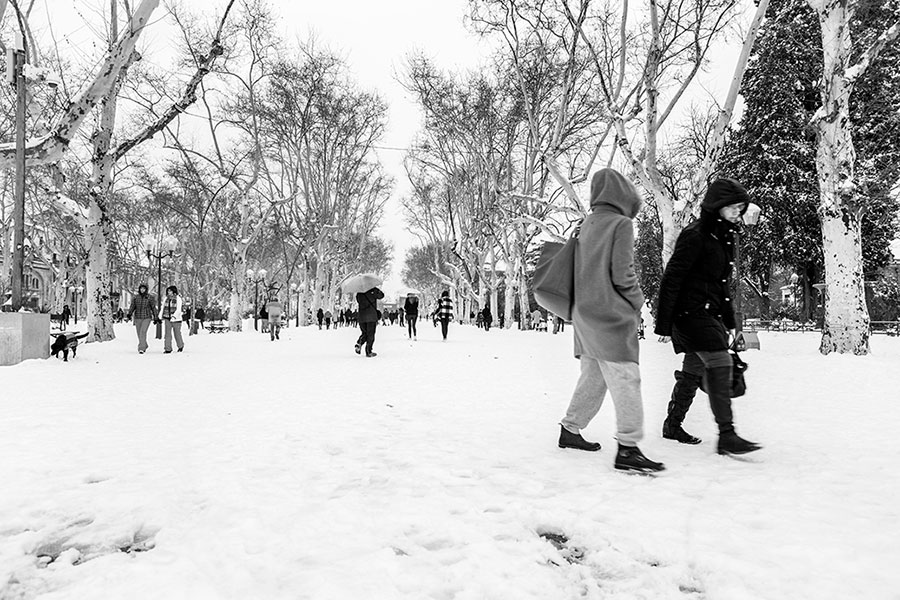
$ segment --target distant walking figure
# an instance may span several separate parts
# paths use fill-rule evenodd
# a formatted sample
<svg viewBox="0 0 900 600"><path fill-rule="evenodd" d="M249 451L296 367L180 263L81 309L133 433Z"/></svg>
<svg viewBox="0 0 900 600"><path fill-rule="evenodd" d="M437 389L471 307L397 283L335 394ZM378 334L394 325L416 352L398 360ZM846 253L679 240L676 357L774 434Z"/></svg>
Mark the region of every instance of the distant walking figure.
<svg viewBox="0 0 900 600"><path fill-rule="evenodd" d="M268 327L270 335L270 342L280 338L281 318L283 311L283 306L276 296L272 296L266 305L266 310L268 314Z"/></svg>
<svg viewBox="0 0 900 600"><path fill-rule="evenodd" d="M419 300L417 296L413 294L408 294L404 304L403 311L404 311L407 325L409 339L417 340L417 323L419 308Z"/></svg>
<svg viewBox="0 0 900 600"><path fill-rule="evenodd" d="M378 287L374 287L365 292L357 293L356 298L359 305L358 316L358 320L361 334L355 346L355 352L359 355L364 344L367 357L374 357L378 355L373 350L375 338L375 334L379 317L379 312L377 306L378 300L384 298L384 294Z"/></svg>
<svg viewBox="0 0 900 600"><path fill-rule="evenodd" d="M171 285L166 290L166 298L161 306L158 318L164 322L164 353L172 353L172 338L174 334L178 352L182 352L184 347L181 331L182 321L182 300L175 285Z"/></svg>
<svg viewBox="0 0 900 600"><path fill-rule="evenodd" d="M482 312L482 320L485 331L489 331L492 323L493 319L492 313L490 309L490 305L488 303L485 307Z"/></svg>
<svg viewBox="0 0 900 600"><path fill-rule="evenodd" d="M448 290L444 290L441 295L435 314L440 321L443 340L446 341L448 332L448 326L454 315L453 307L453 303Z"/></svg>
<svg viewBox="0 0 900 600"><path fill-rule="evenodd" d="M154 298L149 295L147 285L143 283L139 285L138 294L134 296L127 314L128 319L132 319L135 326L138 339L138 351L141 355L148 349L147 336L147 332L151 322L156 319L156 308Z"/></svg>

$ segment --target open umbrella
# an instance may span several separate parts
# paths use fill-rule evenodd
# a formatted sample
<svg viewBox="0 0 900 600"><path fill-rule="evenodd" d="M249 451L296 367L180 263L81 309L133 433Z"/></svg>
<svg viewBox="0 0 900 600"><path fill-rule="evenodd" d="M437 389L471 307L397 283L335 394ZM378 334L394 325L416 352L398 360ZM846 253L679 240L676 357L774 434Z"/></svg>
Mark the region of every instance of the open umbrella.
<svg viewBox="0 0 900 600"><path fill-rule="evenodd" d="M365 292L382 284L384 280L374 273L363 273L355 275L349 277L342 282L340 286L341 290L345 293L356 293Z"/></svg>

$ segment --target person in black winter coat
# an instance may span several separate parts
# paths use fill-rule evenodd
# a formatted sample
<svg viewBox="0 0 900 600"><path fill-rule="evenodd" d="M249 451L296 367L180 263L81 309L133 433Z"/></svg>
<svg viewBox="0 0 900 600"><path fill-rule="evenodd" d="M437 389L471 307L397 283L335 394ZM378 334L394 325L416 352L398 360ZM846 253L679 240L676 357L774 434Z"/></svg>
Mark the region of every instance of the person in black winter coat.
<svg viewBox="0 0 900 600"><path fill-rule="evenodd" d="M409 338L415 340L417 339L417 326L416 328L419 310L419 300L417 296L412 293L408 294L404 304L403 310L405 314Z"/></svg>
<svg viewBox="0 0 900 600"><path fill-rule="evenodd" d="M729 352L729 329L733 335L736 325L730 290L730 280L734 262L734 233L749 201L747 191L733 179L718 179L710 185L702 202L700 218L682 231L661 280L655 328L655 334L671 337L675 353L685 353L681 371L675 371L675 383L663 428L663 437L687 444L697 444L702 441L683 430L682 424L701 382L705 380L711 408L719 429L717 451L721 454L743 454L760 449L759 445L739 437L734 428L730 393L733 361Z"/></svg>
<svg viewBox="0 0 900 600"><path fill-rule="evenodd" d="M374 287L369 290L361 293L357 293L356 298L359 305L358 318L361 334L355 346L355 352L360 355L364 343L367 357L374 357L378 354L373 352L373 348L378 320L381 318L377 306L377 300L384 298L384 294L378 287Z"/></svg>
<svg viewBox="0 0 900 600"><path fill-rule="evenodd" d="M492 323L493 319L492 313L490 309L490 305L486 305L482 311L482 320L485 331L489 331L490 327Z"/></svg>

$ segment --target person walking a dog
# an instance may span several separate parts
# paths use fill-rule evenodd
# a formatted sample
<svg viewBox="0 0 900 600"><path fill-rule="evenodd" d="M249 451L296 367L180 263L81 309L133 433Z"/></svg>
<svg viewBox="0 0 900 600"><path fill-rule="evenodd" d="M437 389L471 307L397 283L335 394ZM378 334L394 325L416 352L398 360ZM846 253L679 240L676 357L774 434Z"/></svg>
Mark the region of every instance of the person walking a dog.
<svg viewBox="0 0 900 600"><path fill-rule="evenodd" d="M183 352L184 344L181 332L182 318L182 300L175 285L171 285L166 290L166 299L162 304L159 313L158 319L164 321L164 353L172 353L172 338L174 332L178 352Z"/></svg>
<svg viewBox="0 0 900 600"><path fill-rule="evenodd" d="M133 319L137 334L138 340L138 350L139 354L143 354L148 348L147 337L147 332L151 322L155 320L156 316L156 310L155 301L153 297L149 295L147 285L143 283L138 286L138 292L133 298L127 316L128 319Z"/></svg>

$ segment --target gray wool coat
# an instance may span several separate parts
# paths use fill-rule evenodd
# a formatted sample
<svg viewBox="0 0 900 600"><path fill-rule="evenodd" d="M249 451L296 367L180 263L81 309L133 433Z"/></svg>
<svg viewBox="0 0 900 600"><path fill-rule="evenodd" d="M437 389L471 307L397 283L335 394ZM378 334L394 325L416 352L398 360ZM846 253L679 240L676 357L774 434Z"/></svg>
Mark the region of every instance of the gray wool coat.
<svg viewBox="0 0 900 600"><path fill-rule="evenodd" d="M573 312L575 351L576 358L583 356L611 362L639 362L638 328L641 310L644 300L634 268L634 231L632 221L640 209L641 198L633 184L614 169L603 169L594 174L591 184L591 213L584 221L577 241Z"/></svg>

